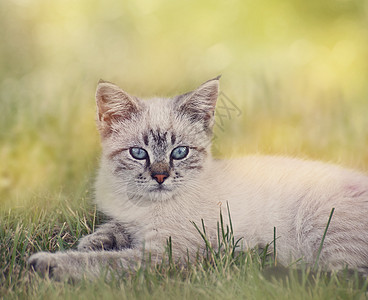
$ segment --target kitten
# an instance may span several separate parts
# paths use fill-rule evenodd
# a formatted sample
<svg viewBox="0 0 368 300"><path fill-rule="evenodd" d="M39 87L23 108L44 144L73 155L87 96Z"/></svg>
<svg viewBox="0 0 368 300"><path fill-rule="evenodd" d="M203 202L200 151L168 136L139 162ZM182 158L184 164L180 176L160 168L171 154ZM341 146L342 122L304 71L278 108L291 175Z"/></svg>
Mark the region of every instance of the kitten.
<svg viewBox="0 0 368 300"><path fill-rule="evenodd" d="M236 240L242 237L246 247L264 247L273 240L273 227L277 228L277 244L278 262L286 265L300 258L308 265L314 264L331 209L336 208L319 259L319 266L329 270L337 270L347 266L368 274L368 177L358 172L323 163L284 157L254 156L228 160L213 160L210 151L215 106L218 94L219 81L218 77L204 83L194 91L169 99L155 98L145 102L128 94L112 83L100 81L96 91L97 111L97 122L103 148L100 168L96 183L96 203L100 209L113 220L103 225L94 233L81 239L77 251L50 253L41 252L31 256L29 262L33 269L58 279L67 278L98 277L104 268L121 269L134 268L142 258L142 251L151 252L153 262L159 262L168 237L172 238L173 255L175 259L186 257L188 252L191 258L204 247L204 243L191 221L200 224L203 218L210 241L216 248L216 229L221 203L223 215L227 214L225 202L229 203Z"/></svg>

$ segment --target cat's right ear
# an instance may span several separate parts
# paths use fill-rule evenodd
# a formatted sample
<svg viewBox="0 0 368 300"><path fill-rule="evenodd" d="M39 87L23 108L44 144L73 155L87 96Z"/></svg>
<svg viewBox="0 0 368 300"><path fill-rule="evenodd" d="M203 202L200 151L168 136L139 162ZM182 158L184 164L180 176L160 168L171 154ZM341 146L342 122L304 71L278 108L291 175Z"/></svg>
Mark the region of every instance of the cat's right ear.
<svg viewBox="0 0 368 300"><path fill-rule="evenodd" d="M96 94L97 116L97 120L98 128L100 132L101 136L105 137L109 135L112 131L112 125L116 123L121 123L130 118L135 114L139 113L144 104L135 97L131 96L124 91L116 85L110 82L100 80L97 87Z"/></svg>

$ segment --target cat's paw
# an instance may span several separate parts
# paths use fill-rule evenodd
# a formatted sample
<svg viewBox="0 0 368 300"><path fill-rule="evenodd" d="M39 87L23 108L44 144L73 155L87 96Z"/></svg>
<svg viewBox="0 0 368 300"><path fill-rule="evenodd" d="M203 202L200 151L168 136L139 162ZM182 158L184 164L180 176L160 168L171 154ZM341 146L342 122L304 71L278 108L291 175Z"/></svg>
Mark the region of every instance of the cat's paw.
<svg viewBox="0 0 368 300"><path fill-rule="evenodd" d="M43 277L47 277L57 279L55 280L60 280L62 277L62 271L59 263L55 254L44 252L40 252L35 254L34 254L29 258L28 263L30 267L30 269L36 272Z"/></svg>
<svg viewBox="0 0 368 300"><path fill-rule="evenodd" d="M96 234L92 234L86 236L79 240L78 248L77 246L78 251L100 251L104 250L106 251L111 250L115 250L116 248L116 240L113 235Z"/></svg>

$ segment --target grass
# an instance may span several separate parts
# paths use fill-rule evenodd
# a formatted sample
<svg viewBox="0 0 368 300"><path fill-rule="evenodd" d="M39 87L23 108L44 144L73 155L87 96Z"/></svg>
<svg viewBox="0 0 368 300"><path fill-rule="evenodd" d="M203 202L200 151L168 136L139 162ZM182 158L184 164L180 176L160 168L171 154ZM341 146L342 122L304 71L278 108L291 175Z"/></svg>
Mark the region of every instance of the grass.
<svg viewBox="0 0 368 300"><path fill-rule="evenodd" d="M0 263L1 273L0 295L6 299L88 299L148 299L179 299L306 299L365 299L368 281L364 280L354 273L331 274L307 269L296 269L276 266L274 256L268 254L268 247L262 252L255 250L235 252L240 242L235 240L231 222L226 226L222 214L218 223L218 233L219 249L214 249L207 239L204 224L194 224L206 245L206 252L198 258L196 263L184 268L171 258L171 239L168 240L165 259L155 267L138 268L136 272L117 273L109 282L103 277L93 282L83 280L75 283L61 282L41 278L36 274L29 272L26 262L30 254L40 250L57 251L74 248L78 239L83 235L91 232L104 218L90 205L83 198L80 207L76 209L60 203L50 215L44 208L33 212L15 211L2 212L1 218L2 223L0 234Z"/></svg>
<svg viewBox="0 0 368 300"><path fill-rule="evenodd" d="M316 260L314 265L314 269L317 270L318 268L319 259L321 252L323 248L324 241L327 233L328 227L329 229L330 222L332 218L333 214L335 210L335 208L332 208L327 224L325 228L324 234L323 234L319 248L317 252L317 255Z"/></svg>

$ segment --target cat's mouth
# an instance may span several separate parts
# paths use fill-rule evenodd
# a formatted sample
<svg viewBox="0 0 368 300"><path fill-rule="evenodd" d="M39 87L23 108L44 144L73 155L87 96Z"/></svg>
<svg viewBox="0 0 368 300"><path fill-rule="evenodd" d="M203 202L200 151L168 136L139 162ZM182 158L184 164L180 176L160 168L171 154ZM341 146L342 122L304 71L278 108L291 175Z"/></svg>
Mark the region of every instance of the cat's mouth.
<svg viewBox="0 0 368 300"><path fill-rule="evenodd" d="M161 185L158 185L154 187L151 190L150 188L150 192L152 192L159 193L172 191L173 190L165 185L159 184Z"/></svg>

